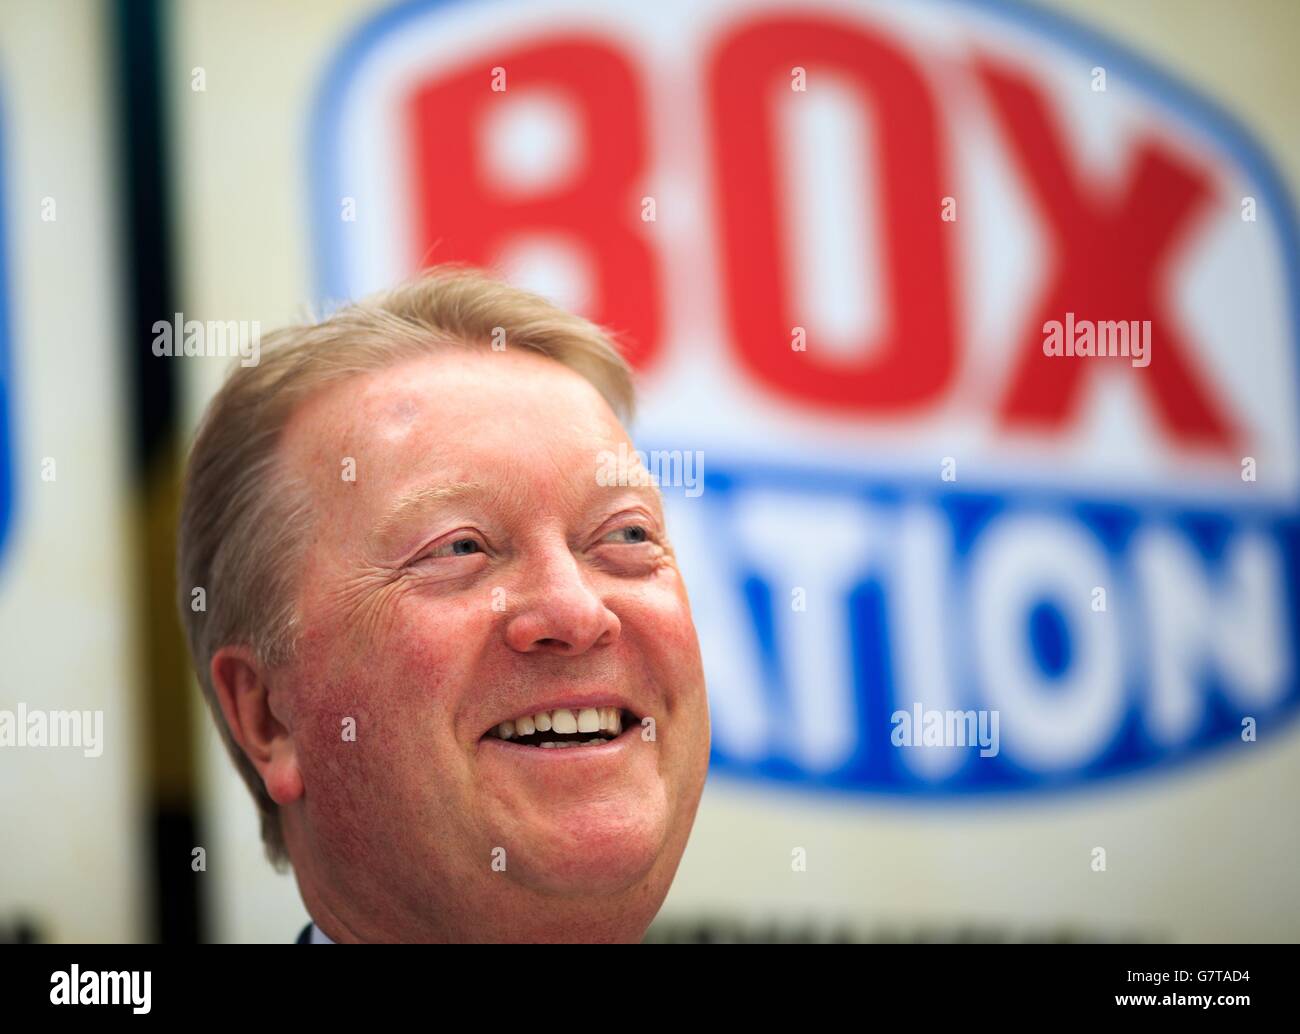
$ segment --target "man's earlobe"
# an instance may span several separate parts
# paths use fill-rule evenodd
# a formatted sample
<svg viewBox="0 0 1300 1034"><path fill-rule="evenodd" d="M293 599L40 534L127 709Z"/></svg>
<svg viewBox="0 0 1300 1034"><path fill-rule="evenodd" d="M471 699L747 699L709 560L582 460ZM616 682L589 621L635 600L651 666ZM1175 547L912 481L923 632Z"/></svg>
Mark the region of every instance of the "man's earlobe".
<svg viewBox="0 0 1300 1034"><path fill-rule="evenodd" d="M303 795L303 783L296 756L296 748L290 732L277 718L271 709L264 667L251 650L243 646L226 646L216 651L211 660L210 673L215 694L232 737L261 776L269 796L279 805L291 804Z"/></svg>

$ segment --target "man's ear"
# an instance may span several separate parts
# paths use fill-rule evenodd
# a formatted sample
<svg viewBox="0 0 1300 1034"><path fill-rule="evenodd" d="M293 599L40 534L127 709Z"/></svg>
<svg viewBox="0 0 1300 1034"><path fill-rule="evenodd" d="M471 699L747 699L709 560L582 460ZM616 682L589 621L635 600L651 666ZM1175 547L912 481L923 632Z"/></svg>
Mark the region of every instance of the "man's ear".
<svg viewBox="0 0 1300 1034"><path fill-rule="evenodd" d="M304 788L292 736L272 712L264 668L251 650L243 646L225 646L217 650L211 659L210 672L213 688L231 735L261 776L269 796L279 805L290 804L302 796Z"/></svg>

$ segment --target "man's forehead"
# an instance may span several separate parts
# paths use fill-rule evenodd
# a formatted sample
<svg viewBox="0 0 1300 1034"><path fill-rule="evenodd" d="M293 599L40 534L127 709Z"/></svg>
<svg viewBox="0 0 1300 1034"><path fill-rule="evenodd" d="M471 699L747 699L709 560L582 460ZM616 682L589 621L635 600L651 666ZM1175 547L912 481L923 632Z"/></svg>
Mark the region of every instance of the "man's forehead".
<svg viewBox="0 0 1300 1034"><path fill-rule="evenodd" d="M477 448L490 450L557 450L610 448L628 440L624 429L597 390L573 370L540 356L503 358L495 354L459 352L421 356L407 362L350 377L304 401L291 420L285 437L291 451L310 450L316 460L334 453L378 461L397 457L403 449L413 453L435 449L440 457L471 456Z"/></svg>
<svg viewBox="0 0 1300 1034"><path fill-rule="evenodd" d="M292 424L287 459L291 467L309 466L320 505L336 510L335 503L346 502L347 526L373 542L399 536L402 526L437 509L462 503L503 515L512 508L545 506L550 513L579 513L608 499L612 488L599 479L603 456L632 449L627 433L593 387L565 367L559 380L536 376L559 364L541 359L543 365L504 376L498 385L490 377L479 392L445 391L437 367L387 368L329 388L329 394L308 400ZM624 494L662 516L662 503L656 488L624 487ZM588 392L554 390L569 386L564 378L577 378Z"/></svg>

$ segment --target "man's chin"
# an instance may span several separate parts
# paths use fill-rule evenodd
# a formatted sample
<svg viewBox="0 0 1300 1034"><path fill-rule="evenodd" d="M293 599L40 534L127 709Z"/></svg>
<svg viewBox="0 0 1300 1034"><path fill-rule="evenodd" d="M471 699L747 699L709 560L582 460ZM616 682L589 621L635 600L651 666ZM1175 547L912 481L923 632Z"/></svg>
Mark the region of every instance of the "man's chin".
<svg viewBox="0 0 1300 1034"><path fill-rule="evenodd" d="M505 869L516 883L542 893L565 897L604 897L634 892L651 876L663 880L665 894L675 866L662 864L669 839L667 805L662 791L633 801L622 797L566 806L555 806L533 816L525 826L515 828L506 840Z"/></svg>

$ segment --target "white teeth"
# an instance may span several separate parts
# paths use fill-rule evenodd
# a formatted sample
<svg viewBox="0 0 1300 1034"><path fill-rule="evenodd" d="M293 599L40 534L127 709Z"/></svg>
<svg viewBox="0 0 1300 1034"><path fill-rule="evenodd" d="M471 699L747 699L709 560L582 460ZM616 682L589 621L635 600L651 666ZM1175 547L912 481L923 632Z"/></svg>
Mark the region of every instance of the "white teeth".
<svg viewBox="0 0 1300 1034"><path fill-rule="evenodd" d="M555 741L544 741L539 745L543 748L554 748L561 745Z"/></svg>
<svg viewBox="0 0 1300 1034"><path fill-rule="evenodd" d="M509 739L553 731L562 734L603 732L615 737L622 733L622 713L619 707L560 708L550 711L543 711L502 722L492 731L501 739Z"/></svg>

